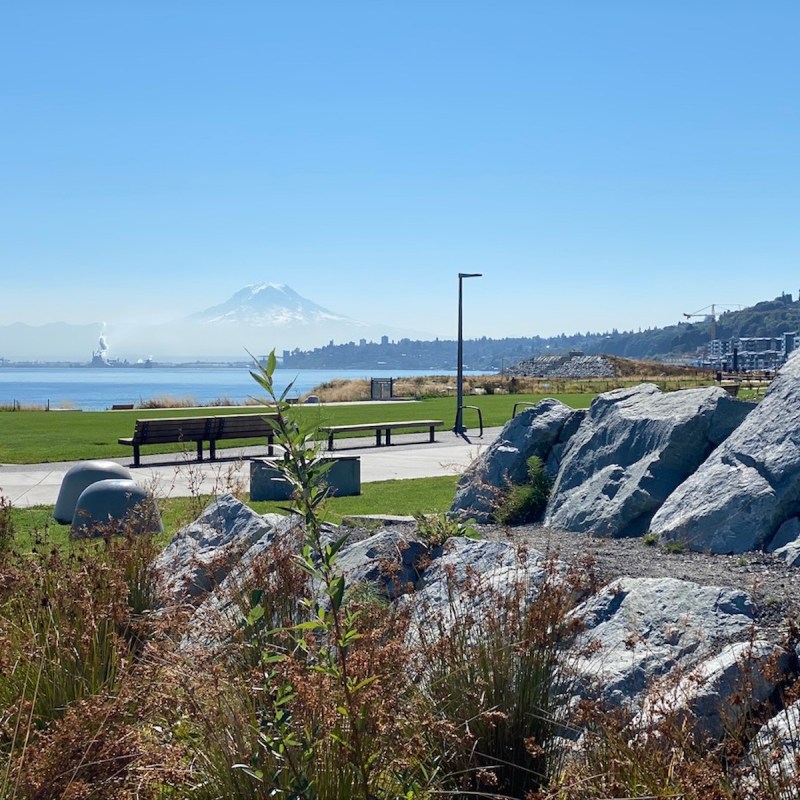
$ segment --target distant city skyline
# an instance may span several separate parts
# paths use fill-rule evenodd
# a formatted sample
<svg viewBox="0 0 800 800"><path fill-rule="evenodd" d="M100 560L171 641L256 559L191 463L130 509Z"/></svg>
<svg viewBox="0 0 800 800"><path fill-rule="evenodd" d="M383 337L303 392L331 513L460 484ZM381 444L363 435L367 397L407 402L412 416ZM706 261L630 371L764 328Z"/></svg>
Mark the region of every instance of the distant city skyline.
<svg viewBox="0 0 800 800"><path fill-rule="evenodd" d="M665 3L510 0L498 3L257 2L108 4L87 0L67 4L46 0L0 8L0 153L0 323L163 323L214 305L250 283L287 283L305 297L352 319L447 338L455 337L457 272L483 273L464 287L465 337L528 336L670 325L711 304L748 304L798 290L800 250L797 141L800 136L798 3L739 0Z"/></svg>

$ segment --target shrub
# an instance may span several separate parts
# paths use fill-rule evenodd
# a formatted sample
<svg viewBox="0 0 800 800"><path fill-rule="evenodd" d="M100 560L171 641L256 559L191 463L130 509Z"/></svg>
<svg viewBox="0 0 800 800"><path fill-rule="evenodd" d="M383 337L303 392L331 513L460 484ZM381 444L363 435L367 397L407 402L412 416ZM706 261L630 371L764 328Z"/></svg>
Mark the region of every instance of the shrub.
<svg viewBox="0 0 800 800"><path fill-rule="evenodd" d="M544 787L559 772L564 749L558 738L563 732L564 713L563 698L570 695L571 672L565 652L573 629L567 614L581 579L577 574L562 576L550 563L532 601L528 575L522 573L501 590L470 582L449 588L450 614L419 627L425 678L419 684L437 723L428 726L431 754L437 753L445 786L457 797L529 798ZM458 602L459 593L482 597L483 613L475 613Z"/></svg>
<svg viewBox="0 0 800 800"><path fill-rule="evenodd" d="M531 456L528 460L528 483L512 486L502 499L495 513L496 521L506 525L517 525L538 521L545 511L552 487L552 478L546 471L542 460L537 456Z"/></svg>
<svg viewBox="0 0 800 800"><path fill-rule="evenodd" d="M417 529L420 539L431 547L441 546L448 538L461 536L474 539L479 538L479 534L475 528L473 519L464 520L445 514L426 514L418 513L414 515L417 525Z"/></svg>
<svg viewBox="0 0 800 800"><path fill-rule="evenodd" d="M12 510L10 501L5 497L0 494L0 555L10 549L14 536L14 527L12 515Z"/></svg>

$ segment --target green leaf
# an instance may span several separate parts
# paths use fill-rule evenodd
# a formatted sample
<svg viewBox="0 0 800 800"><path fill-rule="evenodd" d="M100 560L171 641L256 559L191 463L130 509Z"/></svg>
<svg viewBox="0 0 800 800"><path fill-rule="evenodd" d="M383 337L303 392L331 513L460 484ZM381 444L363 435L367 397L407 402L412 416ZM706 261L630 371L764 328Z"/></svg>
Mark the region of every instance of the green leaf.
<svg viewBox="0 0 800 800"><path fill-rule="evenodd" d="M249 613L246 618L247 624L251 626L258 622L264 616L265 612L264 607L259 604L251 609Z"/></svg>
<svg viewBox="0 0 800 800"><path fill-rule="evenodd" d="M267 362L265 367L265 371L271 379L277 366L277 359L276 354L274 349L270 351L270 352L267 358Z"/></svg>
<svg viewBox="0 0 800 800"><path fill-rule="evenodd" d="M332 580L329 592L333 608L336 612L340 609L345 589L345 581L342 576L338 576Z"/></svg>
<svg viewBox="0 0 800 800"><path fill-rule="evenodd" d="M332 544L328 548L331 556L335 556L346 542L349 537L349 532L338 539Z"/></svg>

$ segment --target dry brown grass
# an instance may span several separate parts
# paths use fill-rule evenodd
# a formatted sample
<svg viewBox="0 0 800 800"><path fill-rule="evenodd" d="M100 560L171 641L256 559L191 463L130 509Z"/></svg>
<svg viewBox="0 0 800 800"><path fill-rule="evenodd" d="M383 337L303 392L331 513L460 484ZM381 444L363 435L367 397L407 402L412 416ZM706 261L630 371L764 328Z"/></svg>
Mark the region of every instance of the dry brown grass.
<svg viewBox="0 0 800 800"><path fill-rule="evenodd" d="M574 379L529 377L512 377L496 374L464 377L464 391L468 394L595 394L644 382L653 382L665 390L671 390L710 385L713 381L713 374L697 370L681 371L674 367L665 367L663 372L637 372L629 368L628 374L614 378ZM456 395L456 376L418 376L407 378L398 378L394 380L393 392L394 398L422 399L433 397ZM335 380L318 386L310 393L318 396L322 402L350 402L370 400L370 383L365 380ZM641 363L640 367L652 366Z"/></svg>
<svg viewBox="0 0 800 800"><path fill-rule="evenodd" d="M300 400L306 399L310 395L317 395L322 402L345 402L364 401L370 399L370 382L365 379L348 380L336 379L322 384L305 395Z"/></svg>

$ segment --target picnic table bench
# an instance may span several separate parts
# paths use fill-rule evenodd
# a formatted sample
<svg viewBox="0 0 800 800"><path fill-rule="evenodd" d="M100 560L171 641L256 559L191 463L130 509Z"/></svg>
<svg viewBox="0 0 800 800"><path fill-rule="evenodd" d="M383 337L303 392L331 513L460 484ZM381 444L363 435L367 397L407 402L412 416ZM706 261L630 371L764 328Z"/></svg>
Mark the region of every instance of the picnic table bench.
<svg viewBox="0 0 800 800"><path fill-rule="evenodd" d="M317 430L328 435L328 451L333 450L334 436L339 433L356 432L374 430L376 435L376 446L381 447L384 440L386 446L391 445L391 431L397 429L420 428L428 427L429 431L429 441L434 442L435 429L444 425L442 420L409 420L401 421L322 426Z"/></svg>
<svg viewBox="0 0 800 800"><path fill-rule="evenodd" d="M266 438L269 456L273 454L274 432L268 420L270 415L247 414L204 417L177 417L136 419L132 437L119 438L117 443L134 447L134 466L140 466L140 449L142 445L173 443L196 443L197 460L203 461L203 441L209 441L210 460L216 460L216 441L228 439Z"/></svg>

